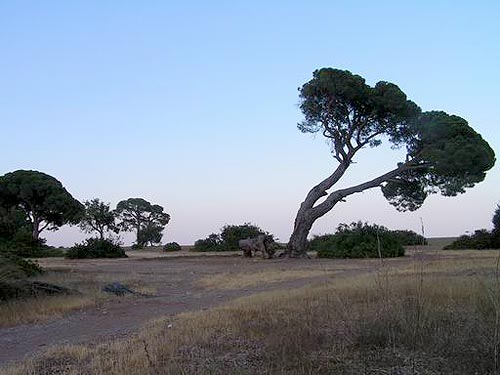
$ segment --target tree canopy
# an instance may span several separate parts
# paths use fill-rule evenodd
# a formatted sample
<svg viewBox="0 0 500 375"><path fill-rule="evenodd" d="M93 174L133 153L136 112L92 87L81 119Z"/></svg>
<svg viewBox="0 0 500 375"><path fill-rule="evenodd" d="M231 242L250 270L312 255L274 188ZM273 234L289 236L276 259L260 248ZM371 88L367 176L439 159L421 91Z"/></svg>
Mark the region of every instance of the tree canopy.
<svg viewBox="0 0 500 375"><path fill-rule="evenodd" d="M8 173L0 177L0 205L5 208L13 207L17 208L23 212L29 222L33 240L38 241L40 233L44 230L56 230L61 226L67 224L77 224L79 221L83 212L83 205L75 199L70 194L57 179L42 172L27 170L19 170L14 172Z"/></svg>
<svg viewBox="0 0 500 375"><path fill-rule="evenodd" d="M118 234L118 228L115 224L115 213L110 208L110 204L102 202L97 198L84 202L85 212L79 224L80 229L88 233L97 232L101 240L104 239L104 234L110 231Z"/></svg>
<svg viewBox="0 0 500 375"><path fill-rule="evenodd" d="M170 215L162 211L165 209L159 205L150 203L142 198L130 198L119 202L115 211L120 221L119 226L126 231L136 231L136 241L137 245L142 246L149 242L157 243L161 241L161 237L161 232L170 220ZM158 239L159 234L160 238Z"/></svg>
<svg viewBox="0 0 500 375"><path fill-rule="evenodd" d="M315 220L324 215L347 196L375 187L381 187L384 195L398 210L416 210L421 206L429 194L438 193L447 196L454 196L482 181L495 162L495 155L488 143L461 118L441 111L422 112L418 105L408 99L399 87L393 83L381 81L371 88L362 77L345 70L324 68L314 71L312 79L300 88L300 107L305 119L297 125L300 131L307 133L320 133L330 141L332 155L339 164L332 174L311 189L298 211L288 250L289 256L304 254L308 234ZM364 148L380 146L383 141L388 141L394 147L406 149L406 157L395 164L395 168L373 179L354 186L328 192L345 174L358 152ZM318 204L321 197L326 198Z"/></svg>

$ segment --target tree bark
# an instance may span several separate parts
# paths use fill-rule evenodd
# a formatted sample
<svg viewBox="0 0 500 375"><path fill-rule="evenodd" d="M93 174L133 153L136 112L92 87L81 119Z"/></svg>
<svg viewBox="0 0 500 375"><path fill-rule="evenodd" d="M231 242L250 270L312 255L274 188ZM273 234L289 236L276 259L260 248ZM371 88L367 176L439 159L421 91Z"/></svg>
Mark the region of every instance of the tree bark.
<svg viewBox="0 0 500 375"><path fill-rule="evenodd" d="M39 238L40 231L39 229L40 223L40 219L34 215L33 214L33 219L32 226L33 224L32 233L32 238L34 242L38 242Z"/></svg>
<svg viewBox="0 0 500 375"><path fill-rule="evenodd" d="M306 256L307 242L307 238L310 231L312 227L314 221L308 218L306 211L299 210L295 221L294 230L290 238L287 248L286 254L290 257L297 258Z"/></svg>

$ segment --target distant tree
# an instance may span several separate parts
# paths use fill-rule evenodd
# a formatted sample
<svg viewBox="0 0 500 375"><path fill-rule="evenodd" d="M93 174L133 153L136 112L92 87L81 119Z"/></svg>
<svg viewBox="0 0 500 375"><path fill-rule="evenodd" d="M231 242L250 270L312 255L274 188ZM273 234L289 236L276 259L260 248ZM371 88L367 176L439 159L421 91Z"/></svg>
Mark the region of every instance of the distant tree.
<svg viewBox="0 0 500 375"><path fill-rule="evenodd" d="M8 173L0 177L0 206L5 208L16 207L24 213L29 223L30 231L34 242L38 242L40 233L44 230L56 230L61 226L67 224L78 224L84 209L83 205L75 199L70 194L57 179L41 172L26 170L19 170L14 172Z"/></svg>
<svg viewBox="0 0 500 375"><path fill-rule="evenodd" d="M314 71L312 79L300 88L300 108L306 118L297 126L303 133L320 133L330 142L333 156L338 165L332 174L311 189L298 210L287 250L288 256L305 256L307 237L314 222L328 212L338 203L344 201L347 196L380 186L384 195L398 210L417 210L429 194L438 192L446 196L455 196L485 179L486 171L493 167L495 160L494 152L485 140L468 125L467 121L459 117L441 112L424 112L414 103L394 84L382 81L372 87L366 84L363 78L348 71L329 68ZM378 147L381 143L385 139L395 147L406 147L406 155L395 168L379 176L360 184L328 192L345 174L359 151L367 147Z"/></svg>
<svg viewBox="0 0 500 375"><path fill-rule="evenodd" d="M148 242L156 243L157 236L160 235L159 243L161 240L161 233L170 220L170 215L164 212L162 206L153 204L141 198L129 198L118 203L115 213L120 221L119 226L125 231L136 231L136 244L140 246ZM141 234L142 231L147 235Z"/></svg>
<svg viewBox="0 0 500 375"><path fill-rule="evenodd" d="M496 233L498 235L500 235L500 205L497 205L492 219L493 227L494 225L493 232Z"/></svg>
<svg viewBox="0 0 500 375"><path fill-rule="evenodd" d="M110 204L102 202L97 197L89 201L84 201L85 211L83 216L79 224L80 229L87 233L97 232L101 240L104 239L105 232L112 232L117 233L119 232L118 228L115 224L115 215L114 211L110 210Z"/></svg>

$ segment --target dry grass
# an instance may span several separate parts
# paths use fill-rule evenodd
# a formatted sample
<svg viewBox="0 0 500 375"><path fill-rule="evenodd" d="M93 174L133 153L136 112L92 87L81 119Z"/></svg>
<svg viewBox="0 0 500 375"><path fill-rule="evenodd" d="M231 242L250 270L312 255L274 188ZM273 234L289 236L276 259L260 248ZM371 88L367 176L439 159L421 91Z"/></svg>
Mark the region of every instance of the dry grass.
<svg viewBox="0 0 500 375"><path fill-rule="evenodd" d="M226 273L204 277L198 281L198 285L210 289L221 289L225 290L236 289L242 289L267 284L305 278L310 278L322 276L333 276L334 271L330 270L268 270L249 273Z"/></svg>
<svg viewBox="0 0 500 375"><path fill-rule="evenodd" d="M131 278L128 274L121 277L115 276L111 279L108 275L69 270L64 267L55 267L40 276L32 279L35 280L69 288L73 293L66 295L43 296L4 302L0 303L0 328L29 323L38 323L57 318L72 311L99 306L105 301L113 297L101 291L102 286L112 281L120 281L139 293L152 295L156 293L156 288L149 285L145 285L143 281L137 278Z"/></svg>
<svg viewBox="0 0 500 375"><path fill-rule="evenodd" d="M498 254L498 250L472 250L448 251L439 252L440 257L437 259L432 259L428 260L424 259L404 267L399 267L393 270L393 274L406 275L414 274L417 270L427 276L438 275L445 275L468 276L472 277L477 276L484 276L493 277L496 270L496 265Z"/></svg>
<svg viewBox="0 0 500 375"><path fill-rule="evenodd" d="M97 300L89 296L71 295L66 295L62 296L55 296L22 300L16 300L10 301L0 304L0 328L13 326L26 323L38 323L49 319L53 319L61 316L67 312L96 306Z"/></svg>
<svg viewBox="0 0 500 375"><path fill-rule="evenodd" d="M255 374L498 374L498 344L500 293L498 279L489 271L495 271L496 263L482 264L475 275L463 274L463 264L458 260L445 259L437 268L448 270L444 273L425 273L425 263L414 263L413 270L400 273L385 265L375 274L335 280L326 284L295 290L270 292L239 299L221 307L208 311L182 314L175 317L156 321L131 338L90 346L70 346L54 348L42 356L2 371L2 375L26 374ZM477 255L479 260L490 258Z"/></svg>

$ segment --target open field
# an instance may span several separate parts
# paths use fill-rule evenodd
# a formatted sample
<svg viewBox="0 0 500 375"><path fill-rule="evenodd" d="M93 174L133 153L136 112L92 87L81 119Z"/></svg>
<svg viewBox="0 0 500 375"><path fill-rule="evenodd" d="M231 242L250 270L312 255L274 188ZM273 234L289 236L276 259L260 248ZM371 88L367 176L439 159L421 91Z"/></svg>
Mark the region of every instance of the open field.
<svg viewBox="0 0 500 375"><path fill-rule="evenodd" d="M173 256L157 258L151 253L144 258L135 255L128 259L71 261L60 259L43 259L42 264L50 271L41 279L78 289L83 294L73 298L90 299L87 303L61 310L50 316L50 307L37 307L35 303L11 308L17 320L6 321L1 309L4 328L0 328L0 361L5 365L12 361L23 361L14 367L4 367L0 374L144 374L220 373L253 374L257 373L422 374L492 374L499 367L500 307L500 285L497 278L497 251L440 251L431 246L422 248L410 248L406 257L397 259L373 260L277 260L247 259L231 254L215 256ZM103 294L99 288L109 281L120 281L142 292L142 296L115 297ZM36 321L29 316L41 315Z"/></svg>

